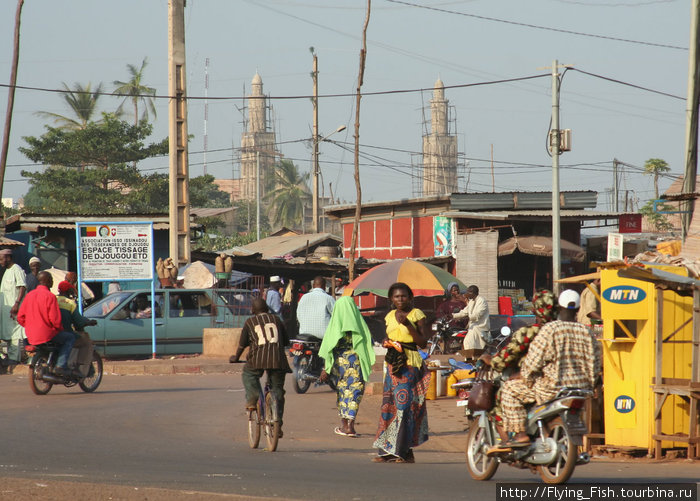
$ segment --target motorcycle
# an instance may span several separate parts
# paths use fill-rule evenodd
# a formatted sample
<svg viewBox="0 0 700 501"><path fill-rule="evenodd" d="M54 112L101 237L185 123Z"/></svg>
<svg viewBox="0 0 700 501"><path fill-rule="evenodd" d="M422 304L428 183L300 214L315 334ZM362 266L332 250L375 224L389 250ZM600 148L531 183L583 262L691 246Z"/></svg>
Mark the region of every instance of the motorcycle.
<svg viewBox="0 0 700 501"><path fill-rule="evenodd" d="M489 480L495 473L501 463L523 469L529 468L533 473L538 472L543 481L548 484L560 484L566 482L572 474L577 464L586 464L591 460L587 453L578 454L578 448L587 429L582 419L582 413L585 400L593 395L591 391L573 388L562 388L554 399L542 405L533 406L528 409L526 430L531 442L529 446L487 455L488 449L501 442L493 417L486 411L474 411L473 416L474 420L470 426L467 438L466 463L471 477L477 480Z"/></svg>
<svg viewBox="0 0 700 501"><path fill-rule="evenodd" d="M77 375L72 369L62 376L55 373L56 364L58 357L58 346L50 342L38 345L27 345L24 350L33 355L29 365L30 370L29 383L33 392L38 395L45 395L51 390L54 384L62 384L67 387L71 387L77 385L86 393L94 392L100 384L103 376L103 362L97 351L93 350L92 359L87 375L83 376ZM71 361L76 359L78 348L73 348L69 360L69 369Z"/></svg>
<svg viewBox="0 0 700 501"><path fill-rule="evenodd" d="M431 327L433 334L428 341L427 352L428 356L443 354L452 354L457 352L463 348L463 342L468 330L461 329L455 329L449 326L451 319L444 317L436 320Z"/></svg>
<svg viewBox="0 0 700 501"><path fill-rule="evenodd" d="M336 389L336 379L331 373L326 383L320 382L320 376L325 364L324 360L318 354L321 342L315 338L307 338L303 339L291 339L289 352L293 357L293 370L294 374L293 383L296 393L303 394L308 390L312 383L316 386L323 384L328 384L334 392Z"/></svg>

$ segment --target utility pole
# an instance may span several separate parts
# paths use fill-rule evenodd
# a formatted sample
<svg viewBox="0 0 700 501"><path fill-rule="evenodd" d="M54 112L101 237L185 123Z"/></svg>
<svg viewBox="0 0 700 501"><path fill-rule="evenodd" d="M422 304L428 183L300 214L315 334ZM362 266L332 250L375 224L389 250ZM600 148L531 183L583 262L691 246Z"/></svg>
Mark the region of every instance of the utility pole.
<svg viewBox="0 0 700 501"><path fill-rule="evenodd" d="M168 0L169 76L168 74L169 104L169 250L170 256L178 267L190 262L190 237L188 143L186 88L184 10L185 0Z"/></svg>
<svg viewBox="0 0 700 501"><path fill-rule="evenodd" d="M560 284L556 281L560 279L561 263L560 208L559 177L560 132L559 117L559 86L558 61L555 59L552 64L552 127L550 139L552 162L552 268L553 292L558 296L560 288Z"/></svg>
<svg viewBox="0 0 700 501"><path fill-rule="evenodd" d="M318 123L318 64L317 55L313 52L313 68L312 72L313 86L313 166L313 180L312 223L313 232L318 234L319 230L319 163L318 154L319 146Z"/></svg>
<svg viewBox="0 0 700 501"><path fill-rule="evenodd" d="M613 160L613 190L614 202L613 207L615 212L619 212L619 196L618 173L618 166L619 162L615 157Z"/></svg>
<svg viewBox="0 0 700 501"><path fill-rule="evenodd" d="M686 127L685 150L685 172L682 193L695 193L696 189L698 135L698 107L700 103L700 89L698 84L699 56L698 44L700 40L698 32L700 23L700 0L692 0L689 51L687 101L686 102ZM693 215L695 201L692 199L681 202L682 211L681 215L682 229L682 238L685 242Z"/></svg>

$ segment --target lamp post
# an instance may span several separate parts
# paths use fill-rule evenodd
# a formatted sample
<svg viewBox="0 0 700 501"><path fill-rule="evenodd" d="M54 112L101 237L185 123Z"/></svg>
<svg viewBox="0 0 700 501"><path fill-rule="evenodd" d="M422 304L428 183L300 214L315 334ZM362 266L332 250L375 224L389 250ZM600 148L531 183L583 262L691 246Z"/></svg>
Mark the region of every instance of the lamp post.
<svg viewBox="0 0 700 501"><path fill-rule="evenodd" d="M313 230L314 233L318 233L319 229L319 178L320 170L318 156L318 147L319 143L326 140L334 134L342 131L346 129L346 125L341 125L336 130L325 136L319 138L318 134L316 133L313 139L313 203L312 208Z"/></svg>

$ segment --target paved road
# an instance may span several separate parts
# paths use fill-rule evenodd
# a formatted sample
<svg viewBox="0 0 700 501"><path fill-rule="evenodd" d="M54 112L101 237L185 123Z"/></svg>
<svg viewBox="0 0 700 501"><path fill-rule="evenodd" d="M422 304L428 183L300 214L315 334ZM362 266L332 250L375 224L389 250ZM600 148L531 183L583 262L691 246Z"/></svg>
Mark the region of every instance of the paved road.
<svg viewBox="0 0 700 501"><path fill-rule="evenodd" d="M355 439L336 436L331 432L337 421L333 394L325 387L313 389L305 395L295 395L289 383L284 437L276 453L248 449L243 408L243 391L239 374L144 376L106 376L97 393L85 394L76 388L55 387L48 396L32 395L25 375L0 376L2 450L0 499L50 499L201 500L229 498L221 494L291 499L345 500L448 499L495 499L496 481L537 481L531 473L502 466L493 482L472 482L463 464L464 425L452 400L430 401L431 440L416 450L416 465L372 464L369 459L375 454L371 448L380 396L369 396L363 403L357 427L362 437ZM659 481L694 482L698 480L699 463L620 463L596 461L576 471L572 481L643 481L653 477Z"/></svg>

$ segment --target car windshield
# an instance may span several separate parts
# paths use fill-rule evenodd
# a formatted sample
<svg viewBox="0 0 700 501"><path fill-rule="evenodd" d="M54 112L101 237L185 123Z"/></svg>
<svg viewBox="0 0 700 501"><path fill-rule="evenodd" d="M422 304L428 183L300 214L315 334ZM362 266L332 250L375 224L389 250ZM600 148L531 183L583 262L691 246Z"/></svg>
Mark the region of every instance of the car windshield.
<svg viewBox="0 0 700 501"><path fill-rule="evenodd" d="M103 318L124 302L124 300L131 296L132 292L117 292L107 296L86 308L83 315L90 318Z"/></svg>

